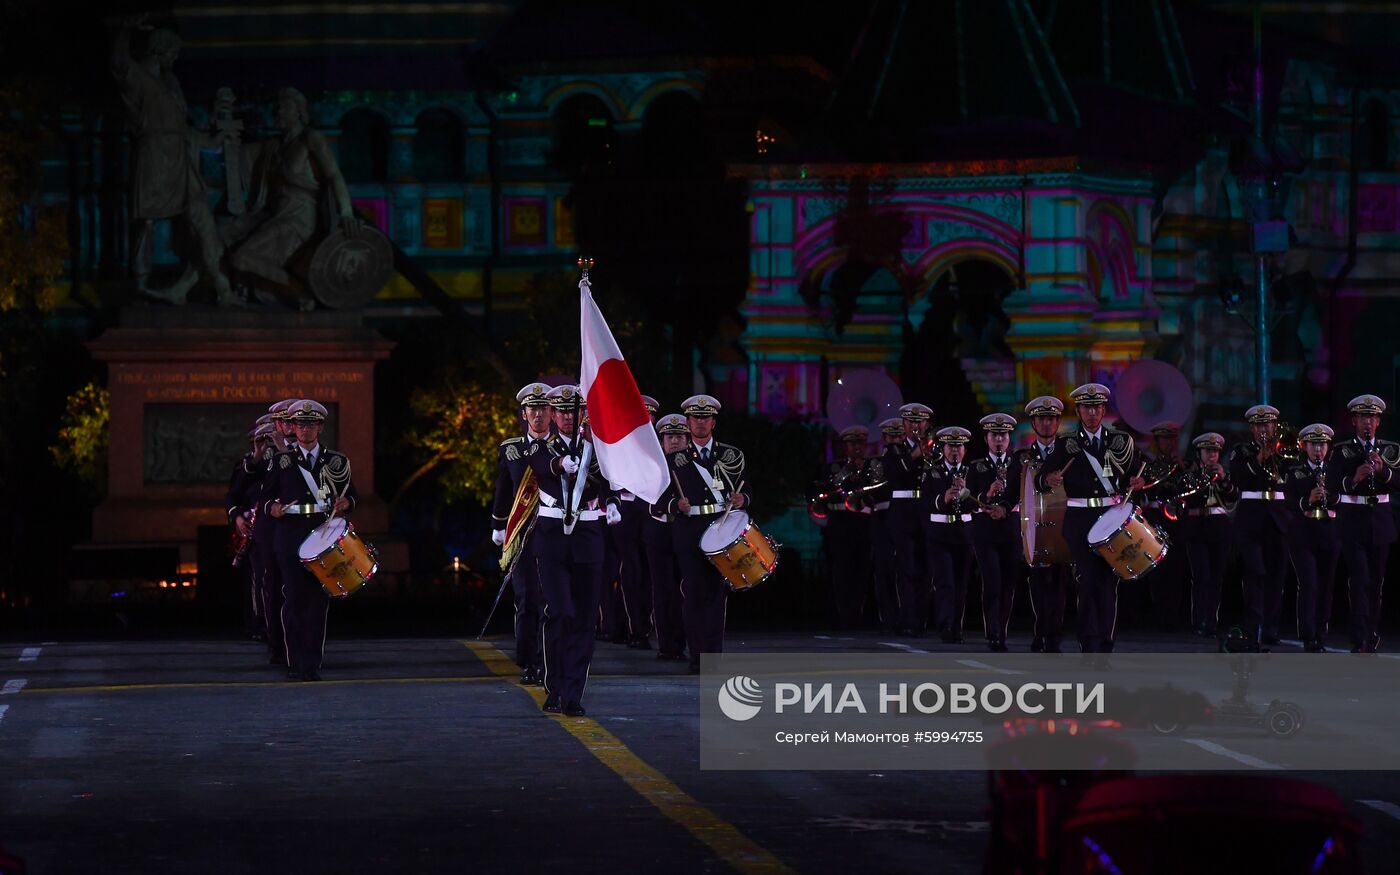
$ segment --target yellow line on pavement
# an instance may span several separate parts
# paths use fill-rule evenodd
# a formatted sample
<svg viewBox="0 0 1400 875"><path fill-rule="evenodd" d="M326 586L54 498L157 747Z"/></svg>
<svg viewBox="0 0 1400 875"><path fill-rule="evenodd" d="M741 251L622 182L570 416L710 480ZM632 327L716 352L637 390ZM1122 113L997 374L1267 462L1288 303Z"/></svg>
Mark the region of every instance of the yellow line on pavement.
<svg viewBox="0 0 1400 875"><path fill-rule="evenodd" d="M302 681L276 681L186 682L44 687L29 686L20 691L21 696L39 694L117 692L157 690L243 688L253 688L303 686ZM351 685L447 683L479 683L484 682L499 683L500 677L492 676L376 678L324 680L310 685L316 687Z"/></svg>
<svg viewBox="0 0 1400 875"><path fill-rule="evenodd" d="M637 793L711 849L721 860L740 872L772 874L791 872L789 868L769 852L745 836L734 826L707 809L663 774L642 760L614 735L592 719L558 717L555 721L578 740L593 756L619 776ZM494 673L502 677L513 678L519 673L515 663L495 646L485 642L462 640L462 644L468 648ZM522 687L539 707L546 696L540 687Z"/></svg>

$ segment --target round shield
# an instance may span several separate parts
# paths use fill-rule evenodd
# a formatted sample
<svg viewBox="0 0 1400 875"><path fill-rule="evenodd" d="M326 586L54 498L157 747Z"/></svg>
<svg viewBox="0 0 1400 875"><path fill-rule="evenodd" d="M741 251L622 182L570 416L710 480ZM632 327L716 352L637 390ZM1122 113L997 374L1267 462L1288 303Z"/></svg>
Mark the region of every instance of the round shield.
<svg viewBox="0 0 1400 875"><path fill-rule="evenodd" d="M308 272L308 284L313 295L324 306L334 309L360 308L372 301L389 279L393 269L393 253L389 241L375 228L362 224L354 237L347 236L338 225L316 248Z"/></svg>

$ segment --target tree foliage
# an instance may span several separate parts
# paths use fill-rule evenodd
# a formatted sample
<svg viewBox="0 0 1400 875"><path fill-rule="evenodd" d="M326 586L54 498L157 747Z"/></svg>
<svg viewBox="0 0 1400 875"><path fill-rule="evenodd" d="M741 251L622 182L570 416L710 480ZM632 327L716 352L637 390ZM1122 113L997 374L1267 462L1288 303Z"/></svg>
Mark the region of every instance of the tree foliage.
<svg viewBox="0 0 1400 875"><path fill-rule="evenodd" d="M420 464L399 489L390 504L396 504L411 484L433 472L443 500L449 502L463 500L489 505L492 499L497 468L497 448L501 441L520 432L514 397L477 379L452 376L432 385L416 390L409 400L414 422L404 436L404 443Z"/></svg>
<svg viewBox="0 0 1400 875"><path fill-rule="evenodd" d="M107 390L91 382L69 396L55 444L49 446L50 453L59 468L71 472L83 483L99 494L105 485L107 468L108 430L110 415L110 396Z"/></svg>

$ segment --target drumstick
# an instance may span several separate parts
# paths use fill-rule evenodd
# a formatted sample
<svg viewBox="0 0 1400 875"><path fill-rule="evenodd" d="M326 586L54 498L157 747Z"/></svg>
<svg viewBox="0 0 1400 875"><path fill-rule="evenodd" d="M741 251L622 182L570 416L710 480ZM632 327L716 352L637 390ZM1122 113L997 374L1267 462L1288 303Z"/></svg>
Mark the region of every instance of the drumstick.
<svg viewBox="0 0 1400 875"><path fill-rule="evenodd" d="M720 522L723 523L734 508L733 503L733 496L740 493L745 483L745 481L741 479L738 485L731 493L730 499Z"/></svg>

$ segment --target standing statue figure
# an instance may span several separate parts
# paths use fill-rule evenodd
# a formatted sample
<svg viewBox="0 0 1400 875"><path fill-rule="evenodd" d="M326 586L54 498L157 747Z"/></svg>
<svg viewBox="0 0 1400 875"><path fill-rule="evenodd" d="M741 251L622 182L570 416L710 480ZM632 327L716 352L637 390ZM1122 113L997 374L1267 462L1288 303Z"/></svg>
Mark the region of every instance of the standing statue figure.
<svg viewBox="0 0 1400 875"><path fill-rule="evenodd" d="M145 295L174 304L182 304L202 275L212 280L220 305L236 305L240 302L220 268L223 249L206 197L206 188L199 171L198 150L220 145L216 138L191 126L183 93L172 69L180 48L180 38L171 31L146 27L144 14L123 21L113 41L110 60L112 73L119 86L133 140L131 195L132 240L131 263L137 289ZM171 287L157 290L149 287L154 221L182 219L193 250L181 278ZM138 61L130 55L130 35L135 27L148 31L146 56Z"/></svg>
<svg viewBox="0 0 1400 875"><path fill-rule="evenodd" d="M330 201L325 210L346 237L353 238L359 233L359 222L354 216L348 188L324 134L309 126L308 101L296 88L286 87L278 91L277 121L282 135L276 140L243 145L245 165L251 167L248 209L224 230L230 247L229 262L236 275L294 300L299 309L309 312L316 304L306 287L288 271L288 266L318 232L318 203L324 199Z"/></svg>

